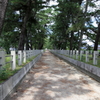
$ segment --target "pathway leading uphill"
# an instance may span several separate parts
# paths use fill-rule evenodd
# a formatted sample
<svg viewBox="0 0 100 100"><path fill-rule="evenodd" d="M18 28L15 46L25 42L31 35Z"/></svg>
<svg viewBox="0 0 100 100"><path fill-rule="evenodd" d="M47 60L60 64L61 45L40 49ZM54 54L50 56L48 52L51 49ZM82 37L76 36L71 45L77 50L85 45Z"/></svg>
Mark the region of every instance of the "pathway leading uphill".
<svg viewBox="0 0 100 100"><path fill-rule="evenodd" d="M17 89L17 91L12 94L7 100L100 100L100 83L97 82L88 76L77 70L73 66L54 56L54 55L47 51L48 52L45 52L41 58L34 66L29 72L24 79L20 84Z"/></svg>

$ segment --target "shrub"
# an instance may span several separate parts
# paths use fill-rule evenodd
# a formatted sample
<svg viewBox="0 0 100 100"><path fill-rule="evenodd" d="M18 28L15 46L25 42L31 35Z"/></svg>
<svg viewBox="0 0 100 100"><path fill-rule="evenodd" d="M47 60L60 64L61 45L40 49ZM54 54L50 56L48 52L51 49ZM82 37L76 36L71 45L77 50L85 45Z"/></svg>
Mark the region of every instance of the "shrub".
<svg viewBox="0 0 100 100"><path fill-rule="evenodd" d="M7 79L9 74L6 68L4 66L1 70L0 68L0 80L4 80Z"/></svg>

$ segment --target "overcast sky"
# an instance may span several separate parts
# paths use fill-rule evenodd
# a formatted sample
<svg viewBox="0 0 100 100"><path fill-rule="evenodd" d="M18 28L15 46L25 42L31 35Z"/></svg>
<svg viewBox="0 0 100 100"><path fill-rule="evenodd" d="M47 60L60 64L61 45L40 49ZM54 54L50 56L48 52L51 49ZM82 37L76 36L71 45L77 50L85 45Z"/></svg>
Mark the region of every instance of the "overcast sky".
<svg viewBox="0 0 100 100"><path fill-rule="evenodd" d="M49 4L50 6L59 4L55 1L50 1Z"/></svg>

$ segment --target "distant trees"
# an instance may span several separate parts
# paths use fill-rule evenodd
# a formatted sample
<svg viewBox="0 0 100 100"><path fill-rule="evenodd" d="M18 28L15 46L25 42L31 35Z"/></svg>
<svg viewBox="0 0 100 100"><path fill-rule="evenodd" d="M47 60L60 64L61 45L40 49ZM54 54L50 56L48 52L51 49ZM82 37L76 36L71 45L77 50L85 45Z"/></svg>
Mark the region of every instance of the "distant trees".
<svg viewBox="0 0 100 100"><path fill-rule="evenodd" d="M8 52L10 47L14 47L20 50L22 50L27 49L25 50L34 49L41 49L49 46L50 48L63 49L67 49L67 48L71 50L75 49L80 50L83 45L86 45L86 43L83 43L83 36L86 36L86 39L88 39L95 43L94 44L94 50L97 50L100 38L100 10L96 9L92 11L89 10L90 7L95 8L98 6L94 3L98 0L85 0L87 1L81 0L57 0L58 5L52 6L50 7L47 5L50 0L45 1L43 0L9 0L9 4L7 0L3 0L3 1L0 0L0 10L0 35L1 33L0 39L0 47L4 47ZM98 24L98 27L94 26L93 23L94 19ZM4 24L4 20L5 18L5 22ZM6 10L7 7L7 12ZM1 32L2 30L2 35ZM8 8L7 5L8 4Z"/></svg>
<svg viewBox="0 0 100 100"><path fill-rule="evenodd" d="M55 15L55 24L53 28L55 36L54 34L55 37L56 35L55 39L52 39L53 36L51 36L51 38L57 49L66 49L66 47L69 47L71 51L72 50L76 48L78 48L78 47L75 43L79 44L79 39L76 39L80 36L74 33L77 32L79 29L80 31L81 24L79 24L80 20L82 20L82 18L80 18L80 15L82 15L82 9L81 11L80 6L82 2L82 0L65 0L67 1L61 0L57 0L58 2L58 7L56 9L57 15ZM81 22L82 24L82 21Z"/></svg>
<svg viewBox="0 0 100 100"><path fill-rule="evenodd" d="M97 44L99 40L99 36L98 31L99 33L99 27L97 33L97 27L93 26L93 22L95 18L96 19L95 22L98 18L99 17L100 19L100 10L98 9L94 9L93 8L96 8L97 6L95 2L97 1L89 0L84 1L82 0L57 0L58 4L58 6L56 6L55 11L57 14L53 17L55 17L54 21L55 21L54 25L52 27L53 32L51 36L51 40L53 44L54 48L59 49L66 49L67 47L71 50L76 49L80 51L82 46L87 44L83 43L83 36L84 36L88 37L85 39L88 39L95 43L94 50L97 50ZM93 9L92 11L91 9L89 8ZM100 21L99 19L98 21ZM96 31L96 35L95 33ZM95 13L96 12L98 13Z"/></svg>
<svg viewBox="0 0 100 100"><path fill-rule="evenodd" d="M48 13L50 13L47 8L45 9L43 8L48 6L46 4L49 0L45 2L42 0L25 0L27 1L21 0L10 0L9 3L6 14L5 19L5 21L1 37L0 38L0 47L2 47L6 49L8 52L10 47L14 47L20 50L24 50L26 48L27 50L32 49L42 49L44 44L45 39L47 30L46 29L46 25L49 21L48 20Z"/></svg>

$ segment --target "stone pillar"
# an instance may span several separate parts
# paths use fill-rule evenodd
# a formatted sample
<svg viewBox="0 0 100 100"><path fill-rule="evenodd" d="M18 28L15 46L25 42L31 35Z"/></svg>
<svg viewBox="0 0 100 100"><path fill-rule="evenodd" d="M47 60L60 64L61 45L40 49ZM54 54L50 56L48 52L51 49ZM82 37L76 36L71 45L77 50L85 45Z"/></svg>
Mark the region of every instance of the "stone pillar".
<svg viewBox="0 0 100 100"><path fill-rule="evenodd" d="M88 58L89 52L90 51L86 51L86 62L89 62L89 56Z"/></svg>
<svg viewBox="0 0 100 100"><path fill-rule="evenodd" d="M98 57L99 52L98 51L94 51L93 58L93 64L96 65L97 65Z"/></svg>
<svg viewBox="0 0 100 100"><path fill-rule="evenodd" d="M72 50L70 50L70 57L72 57Z"/></svg>
<svg viewBox="0 0 100 100"><path fill-rule="evenodd" d="M12 59L12 67L11 65L13 71L14 70L16 69L16 51L11 51Z"/></svg>
<svg viewBox="0 0 100 100"><path fill-rule="evenodd" d="M68 50L68 56L70 56L70 50Z"/></svg>
<svg viewBox="0 0 100 100"><path fill-rule="evenodd" d="M26 63L26 51L23 51L23 53L24 57L23 62Z"/></svg>
<svg viewBox="0 0 100 100"><path fill-rule="evenodd" d="M5 51L0 51L0 67L4 66L5 64Z"/></svg>
<svg viewBox="0 0 100 100"><path fill-rule="evenodd" d="M78 59L78 50L76 50L76 59Z"/></svg>
<svg viewBox="0 0 100 100"><path fill-rule="evenodd" d="M18 51L18 64L21 65L22 65L22 51Z"/></svg>
<svg viewBox="0 0 100 100"><path fill-rule="evenodd" d="M73 58L75 58L75 50L73 50Z"/></svg>
<svg viewBox="0 0 100 100"><path fill-rule="evenodd" d="M83 51L80 51L80 60L82 60Z"/></svg>

